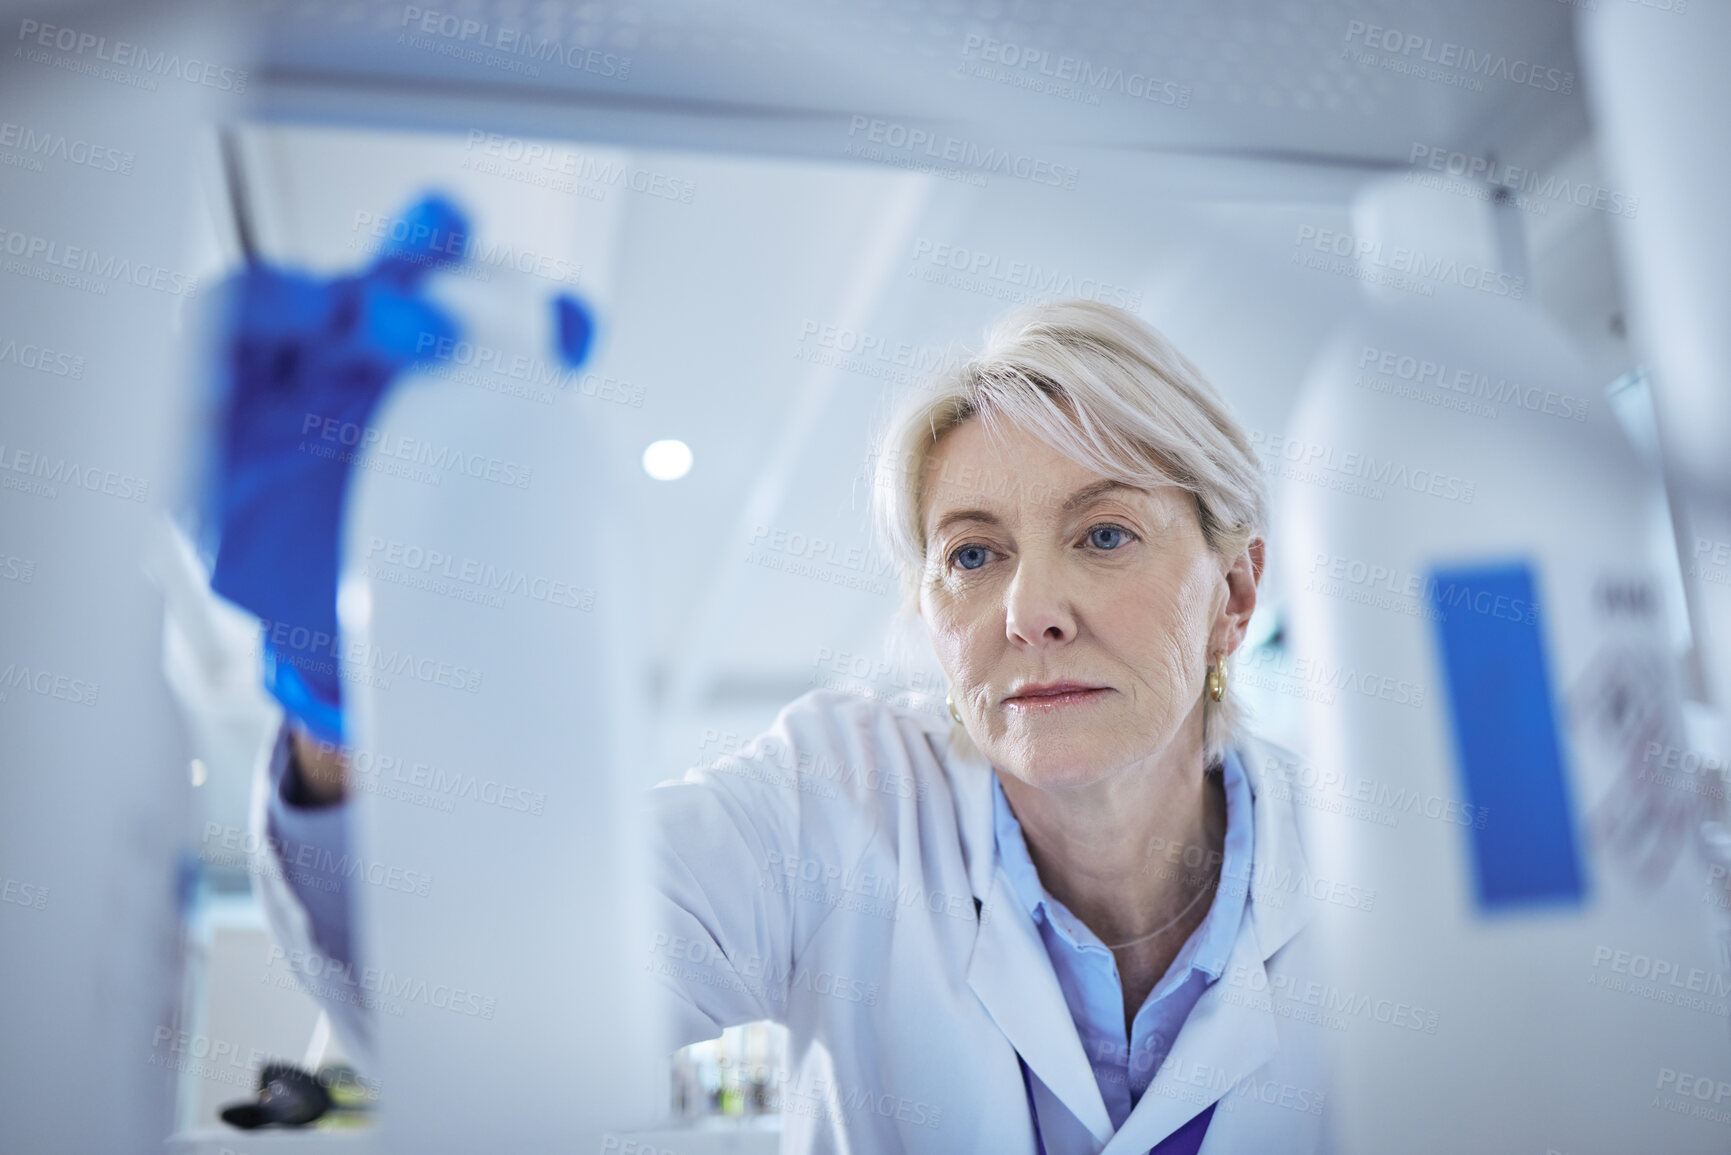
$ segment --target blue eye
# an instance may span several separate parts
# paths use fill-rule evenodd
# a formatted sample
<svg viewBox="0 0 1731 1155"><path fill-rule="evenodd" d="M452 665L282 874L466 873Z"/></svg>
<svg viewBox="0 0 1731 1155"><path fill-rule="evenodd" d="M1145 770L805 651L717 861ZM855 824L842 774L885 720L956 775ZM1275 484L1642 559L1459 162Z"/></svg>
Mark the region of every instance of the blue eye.
<svg viewBox="0 0 1731 1155"><path fill-rule="evenodd" d="M1115 526L1101 525L1090 530L1089 537L1090 544L1102 550L1114 550L1124 543L1128 536L1127 531Z"/></svg>
<svg viewBox="0 0 1731 1155"><path fill-rule="evenodd" d="M986 563L988 551L985 547L977 545L968 545L957 550L953 556L953 562L968 570L976 569Z"/></svg>

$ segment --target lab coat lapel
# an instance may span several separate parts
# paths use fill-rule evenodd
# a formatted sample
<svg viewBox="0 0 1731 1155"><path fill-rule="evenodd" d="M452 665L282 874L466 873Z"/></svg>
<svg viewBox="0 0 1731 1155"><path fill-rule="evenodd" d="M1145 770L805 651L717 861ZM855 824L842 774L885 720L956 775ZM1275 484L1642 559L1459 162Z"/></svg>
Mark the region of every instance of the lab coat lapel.
<svg viewBox="0 0 1731 1155"><path fill-rule="evenodd" d="M1216 1101L1275 1056L1280 1041L1269 1000L1267 963L1314 915L1315 902L1304 887L1292 884L1309 876L1290 797L1268 787L1269 749L1253 738L1237 752L1252 792L1253 834L1251 900L1220 979L1209 985L1186 1020L1167 1059L1103 1155L1140 1155ZM1232 1127L1233 1113L1217 1111L1209 1129Z"/></svg>
<svg viewBox="0 0 1731 1155"><path fill-rule="evenodd" d="M1267 1003L1267 976L1256 934L1247 922L1242 924L1222 979L1208 986L1185 1022L1168 1057L1130 1115L1101 1155L1141 1155L1226 1094L1238 1083L1270 1060L1278 1048L1278 1034ZM1209 1129L1229 1125L1230 1113L1217 1112Z"/></svg>
<svg viewBox="0 0 1731 1155"><path fill-rule="evenodd" d="M1037 1078L1049 1088L1101 1145L1113 1133L1110 1118L1061 989L1035 925L1016 900L1006 875L999 869L984 907L986 912L968 969L968 982L997 1025Z"/></svg>
<svg viewBox="0 0 1731 1155"><path fill-rule="evenodd" d="M953 793L959 833L972 894L983 905L991 898L997 866L995 828L991 784L995 771L971 743L956 745L953 734L934 736L934 741L945 747L944 762Z"/></svg>
<svg viewBox="0 0 1731 1155"><path fill-rule="evenodd" d="M991 792L992 767L976 749L950 746L946 760L970 883L979 907L980 928L968 966L968 982L995 1023L1046 1089L1052 1092L1102 1146L1113 1131L1109 1114L1037 928L1017 899L998 861Z"/></svg>
<svg viewBox="0 0 1731 1155"><path fill-rule="evenodd" d="M1271 768L1280 762L1278 750L1256 739L1249 739L1236 751L1253 795L1253 855L1249 913L1263 960L1270 958L1313 918L1318 904L1305 884L1310 878L1290 793L1271 780Z"/></svg>

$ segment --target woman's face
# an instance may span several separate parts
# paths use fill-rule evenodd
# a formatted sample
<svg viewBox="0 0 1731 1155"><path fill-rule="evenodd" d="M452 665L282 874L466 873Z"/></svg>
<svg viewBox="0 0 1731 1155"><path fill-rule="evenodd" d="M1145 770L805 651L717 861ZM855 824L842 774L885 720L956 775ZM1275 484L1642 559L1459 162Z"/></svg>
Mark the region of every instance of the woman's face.
<svg viewBox="0 0 1731 1155"><path fill-rule="evenodd" d="M1214 651L1236 649L1254 605L1262 548L1258 541L1239 559L1222 560L1204 542L1193 495L1175 486L1136 490L1095 473L1013 426L991 439L976 417L947 433L928 457L923 512L928 554L920 592L920 609L970 734L995 767L1043 790L1081 787L1186 740L1200 753L1202 697L1207 666Z"/></svg>

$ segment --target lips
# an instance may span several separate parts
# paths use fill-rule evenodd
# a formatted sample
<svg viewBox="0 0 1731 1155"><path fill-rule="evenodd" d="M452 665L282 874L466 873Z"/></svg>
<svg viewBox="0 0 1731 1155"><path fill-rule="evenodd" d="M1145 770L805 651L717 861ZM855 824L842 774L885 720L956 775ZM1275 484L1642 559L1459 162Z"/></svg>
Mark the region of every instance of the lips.
<svg viewBox="0 0 1731 1155"><path fill-rule="evenodd" d="M1090 702L1109 692L1108 688L1075 681L1060 681L1024 685L1005 698L1003 704L1006 709L1018 712L1051 710Z"/></svg>

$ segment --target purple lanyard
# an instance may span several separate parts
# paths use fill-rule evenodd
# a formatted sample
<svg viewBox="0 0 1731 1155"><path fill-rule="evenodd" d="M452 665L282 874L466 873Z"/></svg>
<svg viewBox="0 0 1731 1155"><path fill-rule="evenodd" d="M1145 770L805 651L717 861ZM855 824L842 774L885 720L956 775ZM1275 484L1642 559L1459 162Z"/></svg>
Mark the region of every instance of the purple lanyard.
<svg viewBox="0 0 1731 1155"><path fill-rule="evenodd" d="M1148 1155L1197 1155L1217 1104L1211 1104L1151 1149ZM1031 1119L1037 1147L1037 1155L1046 1155L1031 1079L1031 1073L1025 1061L1018 1055L1030 1107Z"/></svg>

